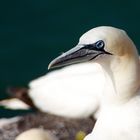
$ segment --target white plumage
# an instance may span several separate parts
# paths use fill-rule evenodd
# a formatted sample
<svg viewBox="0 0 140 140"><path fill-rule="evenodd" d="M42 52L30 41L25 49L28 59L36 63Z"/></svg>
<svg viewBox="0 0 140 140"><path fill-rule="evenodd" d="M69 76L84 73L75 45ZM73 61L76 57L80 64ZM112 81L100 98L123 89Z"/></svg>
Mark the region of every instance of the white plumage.
<svg viewBox="0 0 140 140"><path fill-rule="evenodd" d="M103 92L103 88L105 80L105 79L102 68L99 64L95 63L94 65L91 63L81 63L83 64L78 64L66 67L59 70L54 71L31 82L29 85L30 86L29 95L33 101L36 106L41 110L45 112L49 112L57 115L76 118L82 118L87 117L94 114L97 110L99 106L99 98L98 96L100 92Z"/></svg>

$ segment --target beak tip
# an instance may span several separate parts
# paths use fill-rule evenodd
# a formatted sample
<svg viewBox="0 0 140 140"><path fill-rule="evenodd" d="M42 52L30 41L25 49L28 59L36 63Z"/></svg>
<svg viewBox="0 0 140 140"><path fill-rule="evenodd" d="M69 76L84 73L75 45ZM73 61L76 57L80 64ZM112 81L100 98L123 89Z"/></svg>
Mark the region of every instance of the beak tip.
<svg viewBox="0 0 140 140"><path fill-rule="evenodd" d="M58 56L57 58L56 58L50 62L48 66L48 70L55 68L60 67L59 62L60 60Z"/></svg>
<svg viewBox="0 0 140 140"><path fill-rule="evenodd" d="M50 70L52 68L52 64L51 62L48 66L48 70Z"/></svg>
<svg viewBox="0 0 140 140"><path fill-rule="evenodd" d="M48 66L48 70L50 70L50 66Z"/></svg>
<svg viewBox="0 0 140 140"><path fill-rule="evenodd" d="M50 62L48 66L48 70L49 70L56 67L55 64L56 66L56 60L54 58L54 60Z"/></svg>

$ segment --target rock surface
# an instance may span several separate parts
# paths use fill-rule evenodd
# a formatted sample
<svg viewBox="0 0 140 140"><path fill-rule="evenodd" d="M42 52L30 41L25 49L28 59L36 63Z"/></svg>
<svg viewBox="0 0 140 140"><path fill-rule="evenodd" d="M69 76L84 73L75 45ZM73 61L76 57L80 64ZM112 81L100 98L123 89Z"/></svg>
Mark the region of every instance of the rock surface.
<svg viewBox="0 0 140 140"><path fill-rule="evenodd" d="M32 128L42 128L46 130L48 130L53 134L60 140L75 140L76 134L80 131L84 132L87 134L91 132L95 122L95 120L91 118L83 119L71 119L60 117L53 115L37 112L39 113L33 113L22 116L20 118L17 122L12 122L14 123L7 124L1 128L0 129L0 140L15 140L16 136L23 132Z"/></svg>

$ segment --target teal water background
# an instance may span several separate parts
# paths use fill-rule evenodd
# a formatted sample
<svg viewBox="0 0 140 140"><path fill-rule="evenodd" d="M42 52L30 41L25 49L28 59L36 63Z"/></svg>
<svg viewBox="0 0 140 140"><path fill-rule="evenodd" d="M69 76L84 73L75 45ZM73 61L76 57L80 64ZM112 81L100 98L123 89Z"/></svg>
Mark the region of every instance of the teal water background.
<svg viewBox="0 0 140 140"><path fill-rule="evenodd" d="M0 2L0 99L7 97L5 91L8 86L23 86L27 85L29 81L47 73L47 67L50 61L58 55L63 52L76 45L80 36L86 31L94 27L104 25L108 25L117 27L126 30L131 38L132 38L139 49L140 43L140 4L139 0L135 0L131 1L127 0L119 0L115 1L111 0L106 1L102 0L73 0L69 1L63 0L23 0L25 1L17 0L7 0ZM0 117L5 115L2 113L0 113ZM9 112L4 114L8 116Z"/></svg>

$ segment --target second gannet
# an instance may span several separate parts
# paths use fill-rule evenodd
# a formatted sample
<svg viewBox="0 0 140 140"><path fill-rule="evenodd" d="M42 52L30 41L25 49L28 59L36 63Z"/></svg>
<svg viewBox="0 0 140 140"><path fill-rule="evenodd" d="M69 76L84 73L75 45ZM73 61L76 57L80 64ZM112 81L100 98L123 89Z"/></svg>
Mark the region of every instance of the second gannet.
<svg viewBox="0 0 140 140"><path fill-rule="evenodd" d="M99 64L103 69L106 80L104 87L104 92L100 92L100 96L101 108L97 121L93 129L92 133L86 136L85 140L140 140L140 93L139 89L140 85L140 71L139 58L137 50L132 40L128 36L125 31L113 27L104 26L98 27L91 30L84 34L80 39L78 45L69 51L65 53L58 57L50 63L49 68L59 67L71 64L84 62L88 61L90 63L94 65L95 62ZM92 92L94 92L94 84L92 87ZM87 91L89 90L87 87Z"/></svg>
<svg viewBox="0 0 140 140"><path fill-rule="evenodd" d="M27 110L25 109L30 109L30 107L34 107L39 110L48 113L54 114L60 116L72 118L85 118L90 116L94 116L94 118L97 118L99 110L100 104L99 98L100 92L103 92L103 88L105 80L105 79L102 67L97 63L92 64L87 62L87 63L76 64L62 68L61 69L50 72L45 75L34 80L29 83L29 89L25 88L8 88L7 92L12 96L12 98L0 101L0 105L5 107L5 108L17 110L18 109ZM94 92L92 92L92 89L94 84Z"/></svg>
<svg viewBox="0 0 140 140"><path fill-rule="evenodd" d="M56 70L48 74L30 82L29 87L29 91L28 95L32 100L36 107L40 110L44 112L48 112L57 115L72 118L85 118L94 115L96 118L98 114L97 111L99 107L99 96L100 92L104 92L102 87L104 86L105 79L102 68L99 64L95 63L93 66L91 63L81 63L83 64L78 64L69 66L58 70ZM94 84L94 92L92 92L92 87Z"/></svg>

